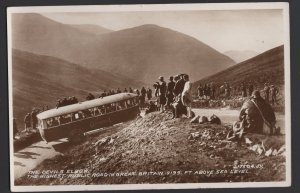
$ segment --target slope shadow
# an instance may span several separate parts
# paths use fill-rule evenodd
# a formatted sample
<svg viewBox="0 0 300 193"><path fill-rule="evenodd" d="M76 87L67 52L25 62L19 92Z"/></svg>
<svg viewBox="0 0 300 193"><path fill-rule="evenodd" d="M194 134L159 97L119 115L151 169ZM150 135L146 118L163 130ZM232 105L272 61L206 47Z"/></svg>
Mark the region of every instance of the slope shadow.
<svg viewBox="0 0 300 193"><path fill-rule="evenodd" d="M18 152L13 155L19 158L30 159L36 159L36 158L32 156L38 156L41 154L30 152Z"/></svg>
<svg viewBox="0 0 300 193"><path fill-rule="evenodd" d="M14 161L14 165L17 166L25 167L27 165L24 165L24 164L20 162Z"/></svg>

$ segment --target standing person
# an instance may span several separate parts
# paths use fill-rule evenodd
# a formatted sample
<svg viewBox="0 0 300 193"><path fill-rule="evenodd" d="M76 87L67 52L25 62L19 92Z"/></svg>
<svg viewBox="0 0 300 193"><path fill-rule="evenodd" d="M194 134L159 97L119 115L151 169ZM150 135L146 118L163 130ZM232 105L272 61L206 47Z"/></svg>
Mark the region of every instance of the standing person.
<svg viewBox="0 0 300 193"><path fill-rule="evenodd" d="M207 89L206 93L207 99L209 99L211 98L211 88L208 83L206 87Z"/></svg>
<svg viewBox="0 0 300 193"><path fill-rule="evenodd" d="M247 89L244 83L243 82L241 87L242 93L242 97L247 97Z"/></svg>
<svg viewBox="0 0 300 193"><path fill-rule="evenodd" d="M277 96L279 92L278 88L273 85L272 84L270 89L271 99L271 104L274 105L276 104L274 103L278 104L277 101Z"/></svg>
<svg viewBox="0 0 300 193"><path fill-rule="evenodd" d="M159 96L159 82L156 82L153 86L155 90L155 92L154 96L157 97Z"/></svg>
<svg viewBox="0 0 300 193"><path fill-rule="evenodd" d="M126 87L123 92L126 93L128 92ZM132 93L131 90L130 91L130 93ZM130 89L132 88L128 88Z"/></svg>
<svg viewBox="0 0 300 193"><path fill-rule="evenodd" d="M198 97L200 99L204 98L203 97L203 88L201 84L197 87Z"/></svg>
<svg viewBox="0 0 300 193"><path fill-rule="evenodd" d="M144 106L146 98L146 92L147 92L145 88L143 87L142 86L141 93L141 102L142 108Z"/></svg>
<svg viewBox="0 0 300 193"><path fill-rule="evenodd" d="M117 89L117 93L121 93L121 91L118 87Z"/></svg>
<svg viewBox="0 0 300 193"><path fill-rule="evenodd" d="M183 74L179 74L181 75L178 75L178 80L175 84L174 91L173 90L174 95L180 98L181 95L184 88L185 82L185 80L183 78Z"/></svg>
<svg viewBox="0 0 300 193"><path fill-rule="evenodd" d="M164 112L166 103L166 91L167 89L166 82L165 82L163 77L161 75L159 78L160 83L159 84L159 100L161 112Z"/></svg>
<svg viewBox="0 0 300 193"><path fill-rule="evenodd" d="M30 113L27 113L25 116L24 121L25 127L24 131L27 132L29 132L31 125L31 117Z"/></svg>
<svg viewBox="0 0 300 193"><path fill-rule="evenodd" d="M31 125L33 130L36 130L37 118L37 113L35 108L34 108L31 113Z"/></svg>
<svg viewBox="0 0 300 193"><path fill-rule="evenodd" d="M264 90L263 88L264 92L264 98L267 103L271 102L269 101L270 89L270 88L266 82L264 85Z"/></svg>
<svg viewBox="0 0 300 193"><path fill-rule="evenodd" d="M173 91L175 86L175 82L173 80L173 76L170 76L169 78L170 82L168 82L166 94L167 101L166 103L166 107L169 108L170 106L174 101L174 96Z"/></svg>
<svg viewBox="0 0 300 193"><path fill-rule="evenodd" d="M254 86L252 82L250 82L248 88L248 95L251 96L254 90Z"/></svg>
<svg viewBox="0 0 300 193"><path fill-rule="evenodd" d="M129 88L129 93L134 93L133 89L130 87ZM127 93L127 89L125 87L125 89Z"/></svg>
<svg viewBox="0 0 300 193"><path fill-rule="evenodd" d="M137 88L136 90L136 93L139 97L140 93L140 92Z"/></svg>
<svg viewBox="0 0 300 193"><path fill-rule="evenodd" d="M147 91L147 97L149 101L152 97L152 91L149 87Z"/></svg>
<svg viewBox="0 0 300 193"><path fill-rule="evenodd" d="M186 112L186 108L185 107L182 103L181 96L184 88L185 82L185 80L183 78L183 74L179 74L181 75L174 76L176 77L174 78L176 82L175 85L173 92L175 97L174 97L175 99L174 104L172 109L173 113L173 115L172 120L173 118L177 118L179 117Z"/></svg>
<svg viewBox="0 0 300 193"><path fill-rule="evenodd" d="M192 114L191 111L192 97L191 90L192 86L190 80L189 82L189 77L188 75L184 75L184 77L183 77L185 81L184 88L182 94L182 102L185 107L186 105L187 111L187 117L190 118L191 118Z"/></svg>
<svg viewBox="0 0 300 193"><path fill-rule="evenodd" d="M229 83L225 83L225 99L230 99L231 94L230 91L231 93Z"/></svg>

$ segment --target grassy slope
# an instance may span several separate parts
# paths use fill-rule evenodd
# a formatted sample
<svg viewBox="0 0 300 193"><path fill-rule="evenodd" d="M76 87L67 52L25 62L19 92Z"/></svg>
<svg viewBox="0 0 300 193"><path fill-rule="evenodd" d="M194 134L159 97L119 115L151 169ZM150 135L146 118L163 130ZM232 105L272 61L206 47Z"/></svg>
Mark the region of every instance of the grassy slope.
<svg viewBox="0 0 300 193"><path fill-rule="evenodd" d="M214 169L232 169L234 161L238 161L241 163L260 164L264 165L262 169L250 169L248 174L226 174L218 175L214 174L210 176L202 175L183 175L147 176L119 177L77 178L51 179L31 179L23 177L15 181L17 185L74 184L115 184L138 183L175 183L198 182L261 181L280 181L285 179L284 156L274 156L270 157L260 156L247 149L246 143L228 142L223 141L229 128L227 125L194 124L190 124L188 119L181 118L181 119L170 120L167 115L159 113L151 113L144 118L115 127L121 127L112 129L117 133L110 134L112 139L111 143L100 145L96 147L92 144L108 135L101 135L89 138L83 143L73 148L69 151L60 156L45 161L35 169L42 171L47 169L58 170L90 169L90 173L98 173L102 172L113 173L117 172L172 171L185 171L190 170L194 171ZM269 137L258 135L248 134L247 136L256 143L260 143L263 139L266 149L272 147L277 149L284 144L284 136L279 136ZM209 132L210 138L201 138L194 140L189 139L190 134L197 131L202 132Z"/></svg>
<svg viewBox="0 0 300 193"><path fill-rule="evenodd" d="M193 90L195 93L199 84L214 82L214 84L219 85L223 84L225 82L229 82L231 86L239 85L243 82L247 83L247 82L251 81L255 84L257 88L261 88L265 82L269 82L278 86L284 85L284 45L274 48L255 57L235 65L227 69L213 75L197 81L193 85Z"/></svg>
<svg viewBox="0 0 300 193"><path fill-rule="evenodd" d="M17 122L19 126L23 127L23 119L26 113L31 111L33 107L37 107L45 105L49 105L49 107L54 107L57 99L62 97L75 96L83 101L89 92L96 93L104 89L115 89L119 87L123 90L124 87L132 86L133 87L141 87L143 83L127 78L114 75L114 74L99 70L93 70L82 67L76 64L70 63L53 57L37 55L17 50L13 50L12 70L13 80L12 84L13 86L13 97L14 117L17 118Z"/></svg>

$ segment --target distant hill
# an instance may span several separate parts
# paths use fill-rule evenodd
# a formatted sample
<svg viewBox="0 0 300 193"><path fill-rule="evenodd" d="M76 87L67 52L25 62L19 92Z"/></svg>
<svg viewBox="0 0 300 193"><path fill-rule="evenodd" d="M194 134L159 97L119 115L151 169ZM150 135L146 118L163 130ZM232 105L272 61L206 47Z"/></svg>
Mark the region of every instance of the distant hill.
<svg viewBox="0 0 300 193"><path fill-rule="evenodd" d="M109 29L108 29L98 25L84 24L72 24L74 25L70 25L70 26L83 31L96 35L100 35L114 31Z"/></svg>
<svg viewBox="0 0 300 193"><path fill-rule="evenodd" d="M26 112L31 111L33 107L37 107L45 105L49 105L49 107L54 107L58 98L71 96L75 96L81 100L84 100L88 93L90 92L98 96L97 92L107 89L115 89L119 87L122 91L126 87L140 88L144 84L129 78L123 77L97 69L91 70L63 60L52 57L33 54L14 49L12 53L13 97L14 117L16 117L18 121L22 121Z"/></svg>
<svg viewBox="0 0 300 193"><path fill-rule="evenodd" d="M258 55L259 53L256 52L251 50L241 50L243 51L235 50L232 50L224 52L224 54L231 58L237 63L239 63L249 59L253 57Z"/></svg>
<svg viewBox="0 0 300 193"><path fill-rule="evenodd" d="M33 53L52 56L59 58L88 67L101 69L130 77L147 83L151 83L157 80L158 76L168 76L184 72L190 74L192 80L198 80L205 76L213 74L236 63L233 60L214 49L196 39L181 33L154 25L145 25L123 30L97 35L93 34L82 29L82 25L78 28L59 23L37 14L14 14L12 18L13 40L13 48L15 48Z"/></svg>
<svg viewBox="0 0 300 193"><path fill-rule="evenodd" d="M251 81L258 87L262 87L265 82L276 85L281 86L284 84L284 45L277 47L263 53L255 57L233 66L226 69L220 72L202 79L193 83L193 90L195 93L199 84L209 83L213 82L216 85L220 85L227 81L230 85L234 86L239 85L243 82L247 83L247 82Z"/></svg>

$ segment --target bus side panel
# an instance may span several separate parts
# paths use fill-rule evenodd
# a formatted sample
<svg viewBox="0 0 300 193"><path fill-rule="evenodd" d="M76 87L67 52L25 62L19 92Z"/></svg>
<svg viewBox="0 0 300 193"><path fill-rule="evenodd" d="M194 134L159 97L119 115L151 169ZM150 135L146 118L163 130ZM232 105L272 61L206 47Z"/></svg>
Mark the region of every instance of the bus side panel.
<svg viewBox="0 0 300 193"><path fill-rule="evenodd" d="M130 120L135 118L139 112L139 108L140 107L136 106L131 108L118 111L95 117L92 117L82 120L69 123L55 127L44 129L43 134L44 138L47 142L63 138L67 138L70 137L74 130L76 130L82 132L82 133L103 127L105 127L118 123Z"/></svg>

